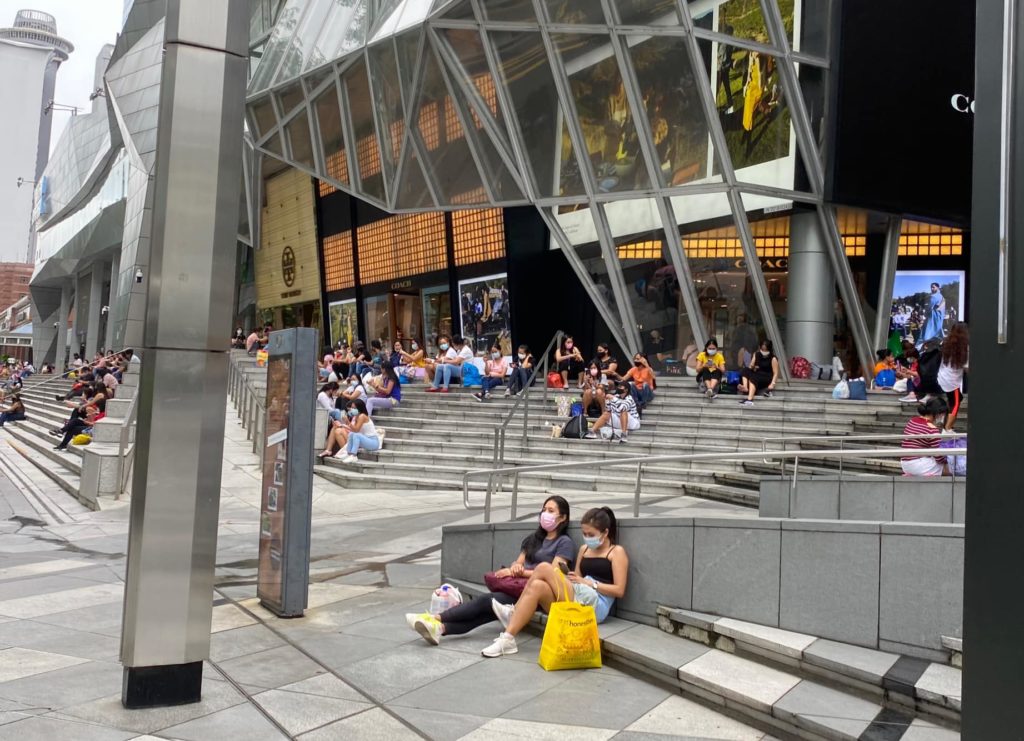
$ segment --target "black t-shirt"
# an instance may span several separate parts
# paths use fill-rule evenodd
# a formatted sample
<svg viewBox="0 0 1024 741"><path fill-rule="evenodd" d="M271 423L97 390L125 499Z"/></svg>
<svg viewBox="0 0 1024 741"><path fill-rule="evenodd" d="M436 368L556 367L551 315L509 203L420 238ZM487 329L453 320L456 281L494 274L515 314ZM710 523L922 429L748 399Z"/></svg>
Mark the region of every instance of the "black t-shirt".
<svg viewBox="0 0 1024 741"><path fill-rule="evenodd" d="M602 372L606 372L611 364L617 364L618 363L617 359L609 354L603 359L596 356L592 362L597 364Z"/></svg>
<svg viewBox="0 0 1024 741"><path fill-rule="evenodd" d="M769 375L773 375L772 361L775 357L773 352L766 356L759 351L757 351L754 356L754 365L753 369L756 373Z"/></svg>

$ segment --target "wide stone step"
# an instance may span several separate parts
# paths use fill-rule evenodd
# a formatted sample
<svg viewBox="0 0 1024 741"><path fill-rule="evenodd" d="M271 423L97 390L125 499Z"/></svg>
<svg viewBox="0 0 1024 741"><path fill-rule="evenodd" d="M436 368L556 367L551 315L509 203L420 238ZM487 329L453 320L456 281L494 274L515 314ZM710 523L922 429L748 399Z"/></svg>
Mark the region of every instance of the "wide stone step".
<svg viewBox="0 0 1024 741"><path fill-rule="evenodd" d="M666 607L658 607L659 624L662 630L720 650L767 660L805 676L819 678L872 698L898 710L905 709L960 726L962 670L948 665L847 644L739 620Z"/></svg>

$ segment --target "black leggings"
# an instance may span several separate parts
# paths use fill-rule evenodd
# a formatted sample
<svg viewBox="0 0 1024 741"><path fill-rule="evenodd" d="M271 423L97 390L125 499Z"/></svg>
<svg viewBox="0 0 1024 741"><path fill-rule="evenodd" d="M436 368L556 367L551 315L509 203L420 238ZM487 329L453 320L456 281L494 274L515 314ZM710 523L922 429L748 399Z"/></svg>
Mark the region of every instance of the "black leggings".
<svg viewBox="0 0 1024 741"><path fill-rule="evenodd" d="M72 439L78 434L92 426L82 418L70 420L63 428L64 436L59 447L66 448Z"/></svg>
<svg viewBox="0 0 1024 741"><path fill-rule="evenodd" d="M444 626L444 635L458 635L467 633L478 627L497 620L491 605L491 598L503 604L512 604L516 602L515 598L503 593L490 593L465 602L440 614L440 619Z"/></svg>

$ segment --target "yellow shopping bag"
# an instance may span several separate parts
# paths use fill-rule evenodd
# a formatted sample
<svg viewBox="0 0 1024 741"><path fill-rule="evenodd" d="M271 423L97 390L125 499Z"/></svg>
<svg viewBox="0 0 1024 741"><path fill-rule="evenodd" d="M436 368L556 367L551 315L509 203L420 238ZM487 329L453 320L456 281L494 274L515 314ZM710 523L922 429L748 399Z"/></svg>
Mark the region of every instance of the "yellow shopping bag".
<svg viewBox="0 0 1024 741"><path fill-rule="evenodd" d="M548 671L571 669L601 668L602 664L597 619L593 606L582 605L572 601L556 601L550 607L539 656L539 663L542 668ZM567 582L562 578L568 600L572 593Z"/></svg>

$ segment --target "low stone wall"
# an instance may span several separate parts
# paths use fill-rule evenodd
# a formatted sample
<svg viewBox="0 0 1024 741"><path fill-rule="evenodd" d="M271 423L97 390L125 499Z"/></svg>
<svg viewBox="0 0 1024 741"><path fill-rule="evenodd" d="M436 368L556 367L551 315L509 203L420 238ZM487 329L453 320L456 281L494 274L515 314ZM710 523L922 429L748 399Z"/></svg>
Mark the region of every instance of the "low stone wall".
<svg viewBox="0 0 1024 741"><path fill-rule="evenodd" d="M761 478L759 511L762 517L929 523L964 523L966 482L963 478L873 477L850 478L826 477L801 478L794 492L791 479L776 477Z"/></svg>
<svg viewBox="0 0 1024 741"><path fill-rule="evenodd" d="M656 608L663 605L715 614L858 645L936 660L945 659L941 637L962 635L963 526L946 525L749 518L651 518L620 521L620 542L628 549L631 562L626 596L616 605L619 617L656 625ZM522 539L535 527L532 523L502 523L498 524L447 526L443 530L442 577L481 582L483 573L509 563L518 555ZM581 535L575 527L570 532L578 543Z"/></svg>

